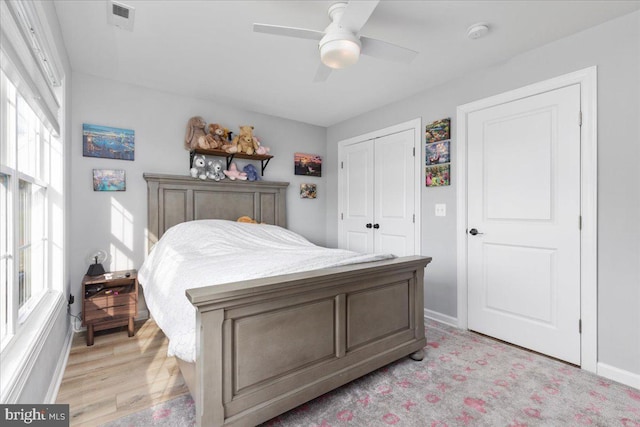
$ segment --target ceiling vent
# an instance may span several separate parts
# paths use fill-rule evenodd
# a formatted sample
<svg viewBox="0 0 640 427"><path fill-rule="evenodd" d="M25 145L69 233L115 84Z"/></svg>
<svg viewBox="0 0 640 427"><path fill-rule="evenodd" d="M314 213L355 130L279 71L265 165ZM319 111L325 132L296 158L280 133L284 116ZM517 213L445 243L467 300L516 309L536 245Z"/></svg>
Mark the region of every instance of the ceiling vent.
<svg viewBox="0 0 640 427"><path fill-rule="evenodd" d="M114 0L109 0L107 3L107 13L108 23L129 31L133 30L134 19L135 15L135 8Z"/></svg>

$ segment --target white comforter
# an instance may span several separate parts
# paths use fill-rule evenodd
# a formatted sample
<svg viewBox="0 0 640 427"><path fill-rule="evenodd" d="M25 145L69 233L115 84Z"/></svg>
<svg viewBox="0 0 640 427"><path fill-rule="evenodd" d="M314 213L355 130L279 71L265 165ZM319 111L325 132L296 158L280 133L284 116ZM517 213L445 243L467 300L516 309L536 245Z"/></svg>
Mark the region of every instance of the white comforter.
<svg viewBox="0 0 640 427"><path fill-rule="evenodd" d="M154 247L139 272L138 277L143 288L146 303L154 319L169 339L168 354L189 362L196 361L195 339L196 311L184 294L187 289L330 267L381 260L394 257L386 254L361 254L345 250L324 248L314 245L298 234L277 226L241 223L219 220L202 220L179 224L169 229Z"/></svg>

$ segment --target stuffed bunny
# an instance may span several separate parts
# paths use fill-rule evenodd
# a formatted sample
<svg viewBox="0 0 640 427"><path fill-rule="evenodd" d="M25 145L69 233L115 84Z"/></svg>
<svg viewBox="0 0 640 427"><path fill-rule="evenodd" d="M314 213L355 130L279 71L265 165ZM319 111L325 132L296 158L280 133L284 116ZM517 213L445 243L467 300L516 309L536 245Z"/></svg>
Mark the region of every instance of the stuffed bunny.
<svg viewBox="0 0 640 427"><path fill-rule="evenodd" d="M199 116L196 116L189 119L186 130L185 141L185 148L188 150L192 150L198 147L198 141L200 137L206 137L205 131L204 131L206 124L203 118Z"/></svg>

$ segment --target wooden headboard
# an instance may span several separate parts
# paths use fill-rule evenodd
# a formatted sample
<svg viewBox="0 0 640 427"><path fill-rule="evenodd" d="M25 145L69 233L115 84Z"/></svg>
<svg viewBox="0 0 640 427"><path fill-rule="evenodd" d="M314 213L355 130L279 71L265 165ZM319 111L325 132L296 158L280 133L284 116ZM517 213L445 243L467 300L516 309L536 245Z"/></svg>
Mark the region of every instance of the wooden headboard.
<svg viewBox="0 0 640 427"><path fill-rule="evenodd" d="M144 173L143 177L147 181L148 195L148 251L156 243L168 228L179 223L202 219L222 219L235 221L239 216L249 216L260 222L286 227L286 189L290 183L284 182L254 181L205 181L186 176Z"/></svg>

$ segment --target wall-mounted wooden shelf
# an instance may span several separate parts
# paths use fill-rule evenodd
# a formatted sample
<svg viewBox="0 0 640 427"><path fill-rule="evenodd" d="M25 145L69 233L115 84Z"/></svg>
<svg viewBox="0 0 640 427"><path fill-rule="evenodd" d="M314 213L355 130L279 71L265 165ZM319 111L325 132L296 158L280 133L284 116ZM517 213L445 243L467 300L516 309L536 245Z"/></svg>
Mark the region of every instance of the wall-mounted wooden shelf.
<svg viewBox="0 0 640 427"><path fill-rule="evenodd" d="M228 153L223 150L213 149L209 150L203 149L195 149L190 151L190 169L193 164L193 159L196 154L207 155L211 156L224 157L226 158L226 167L228 171L231 163L235 158L239 159L258 160L261 162L261 175L264 175L264 171L266 168L270 160L274 156L270 155L264 155L254 154L250 155L243 153Z"/></svg>

